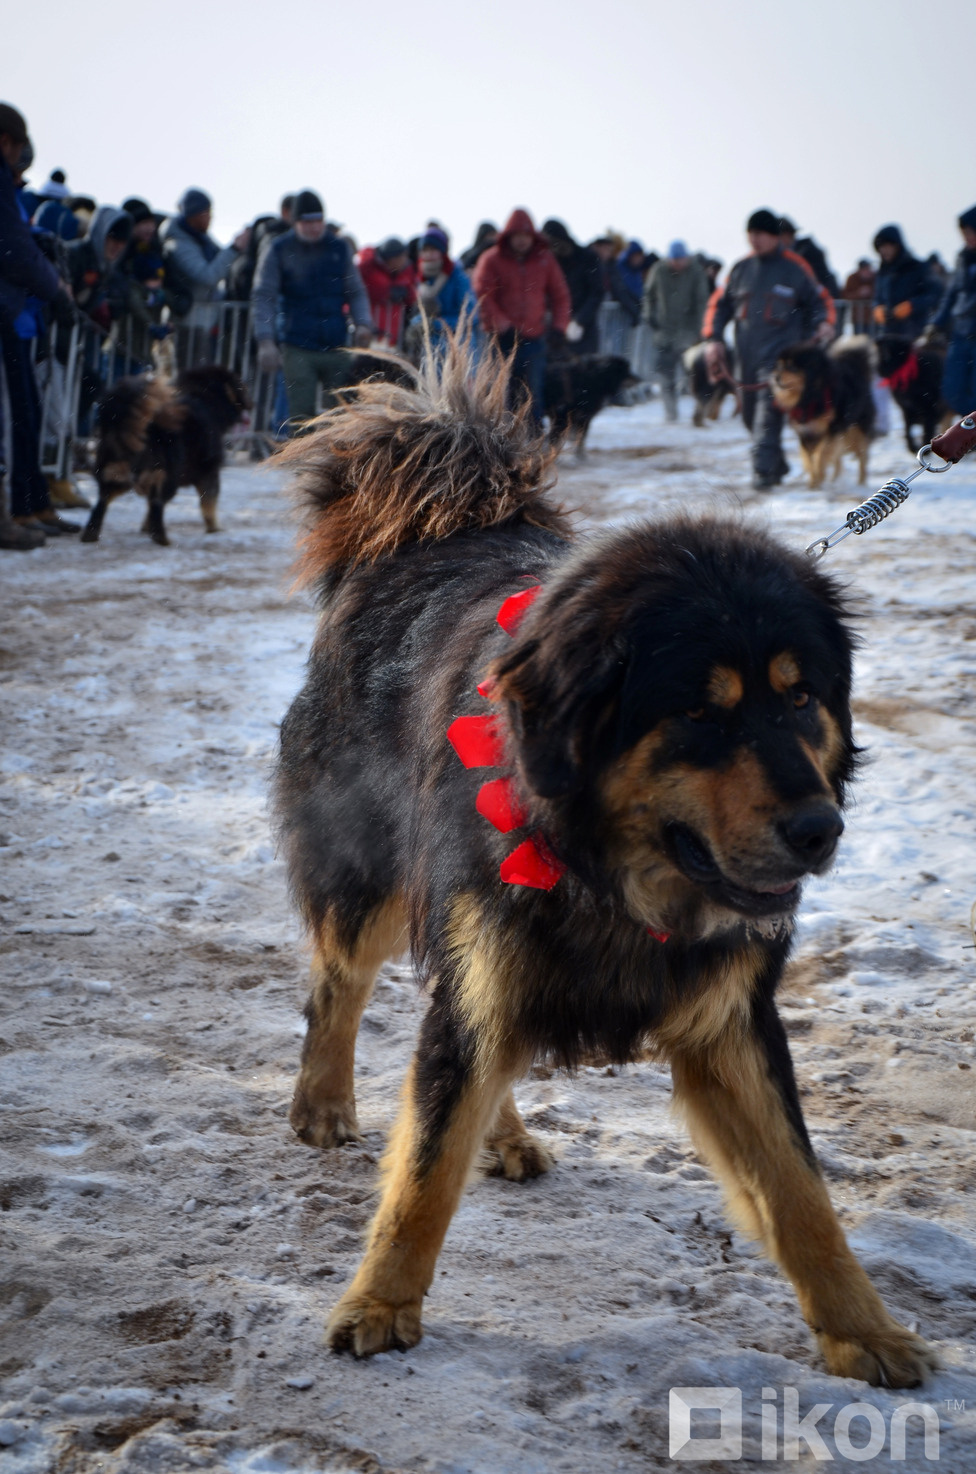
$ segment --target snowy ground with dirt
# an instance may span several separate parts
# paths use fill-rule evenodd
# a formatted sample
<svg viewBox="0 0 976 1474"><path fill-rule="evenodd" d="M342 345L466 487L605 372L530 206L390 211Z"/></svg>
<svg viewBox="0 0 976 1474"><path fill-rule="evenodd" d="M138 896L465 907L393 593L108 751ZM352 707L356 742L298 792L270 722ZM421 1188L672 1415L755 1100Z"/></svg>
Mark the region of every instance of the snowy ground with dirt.
<svg viewBox="0 0 976 1474"><path fill-rule="evenodd" d="M160 550L141 537L135 497L113 506L99 547L58 542L30 555L3 554L0 653L0 1462L4 1474L400 1470L461 1474L667 1469L670 1387L741 1387L744 1459L759 1462L761 1389L773 1388L778 1416L795 1388L801 1413L827 1403L817 1427L840 1468L855 1468L833 1421L845 1403L869 1402L884 1419L913 1398L937 1409L941 1469L957 1474L976 1468L976 956L969 927L976 811L976 463L925 481L890 522L830 555L865 611L856 685L858 736L870 752L836 870L807 889L798 954L783 1001L810 1127L843 1222L892 1310L938 1345L946 1368L923 1390L896 1394L827 1376L788 1284L727 1226L718 1191L670 1111L669 1074L657 1064L528 1079L517 1092L527 1119L556 1155L556 1170L529 1185L476 1179L449 1233L416 1351L360 1363L324 1351L321 1323L353 1271L373 1201L376 1169L422 1006L407 964L385 967L359 1039L357 1088L365 1145L322 1154L293 1138L285 1119L300 1046L305 955L268 830L264 796L280 718L299 684L314 619L307 601L287 596L292 539L278 471L238 465L224 473L222 536L205 538L187 491L167 517L175 546ZM593 523L674 507L738 507L799 546L835 527L858 498L849 471L836 491L810 493L796 475L774 496L750 491L742 426L666 427L654 404L605 412L595 424L587 463L562 465L561 494ZM894 434L873 448L871 486L911 463ZM915 1418L902 1469L930 1468ZM855 1452L871 1430L862 1418L850 1428ZM888 1439L869 1467L889 1467Z"/></svg>

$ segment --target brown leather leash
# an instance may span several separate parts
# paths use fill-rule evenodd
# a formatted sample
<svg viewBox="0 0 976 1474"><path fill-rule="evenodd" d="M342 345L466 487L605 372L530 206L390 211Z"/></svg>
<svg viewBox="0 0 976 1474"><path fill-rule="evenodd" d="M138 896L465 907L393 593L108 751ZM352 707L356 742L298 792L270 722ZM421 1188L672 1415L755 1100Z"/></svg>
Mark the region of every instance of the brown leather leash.
<svg viewBox="0 0 976 1474"><path fill-rule="evenodd" d="M810 544L805 550L812 558L819 559L829 550L850 535L861 535L885 519L908 499L910 492L910 483L923 473L942 474L976 449L976 409L936 438L917 452L918 469L904 478L892 478L872 497L848 513L844 524L829 535ZM932 454L942 461L942 465L929 464L929 458Z"/></svg>

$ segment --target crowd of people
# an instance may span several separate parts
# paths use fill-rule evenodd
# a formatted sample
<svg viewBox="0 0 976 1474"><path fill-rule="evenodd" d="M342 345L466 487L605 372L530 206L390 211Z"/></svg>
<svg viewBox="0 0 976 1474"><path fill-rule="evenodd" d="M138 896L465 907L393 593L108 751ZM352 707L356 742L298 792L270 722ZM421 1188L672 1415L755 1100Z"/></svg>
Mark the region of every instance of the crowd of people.
<svg viewBox="0 0 976 1474"><path fill-rule="evenodd" d="M259 368L277 384L276 423L300 429L348 378L348 346L381 346L414 359L464 318L513 357L513 394L524 395L540 423L546 361L596 352L601 304L614 301L630 325L648 324L666 416L676 419L684 351L704 340L710 373L729 372L725 331L732 324L745 421L753 436L753 483L762 489L778 484L787 470L780 443L782 420L762 382L782 348L806 340L826 345L838 330L838 307L858 330L947 340L944 394L950 409L966 414L976 403L976 206L958 217L964 245L951 275L934 255L922 261L911 254L897 225L884 226L873 239L878 265L864 257L841 286L820 246L772 210L757 210L746 223L750 251L718 284L723 262L676 239L661 256L611 231L584 245L556 218L537 228L527 210L515 209L501 228L485 221L468 249L455 256L447 228L434 219L410 240L395 236L363 247L328 217L321 196L309 189L285 196L276 212L261 215L224 247L211 234L212 199L202 188L188 188L170 216L134 195L116 207L73 192L59 169L35 190L28 181L34 154L22 113L0 103L0 338L9 427L0 444L9 446L6 507L0 498L0 548L26 549L81 529L61 512L85 504L68 478L45 477L38 457L41 420L35 339L47 343L80 322L103 333L127 373L151 369L156 347L178 328L191 336L193 361L207 361L222 301L248 303Z"/></svg>

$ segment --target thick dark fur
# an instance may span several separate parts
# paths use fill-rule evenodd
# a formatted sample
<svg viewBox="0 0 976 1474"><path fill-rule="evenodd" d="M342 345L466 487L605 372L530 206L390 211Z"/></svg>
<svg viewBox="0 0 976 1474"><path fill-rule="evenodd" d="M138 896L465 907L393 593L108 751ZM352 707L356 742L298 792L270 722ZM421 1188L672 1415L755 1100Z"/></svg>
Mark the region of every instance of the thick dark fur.
<svg viewBox="0 0 976 1474"><path fill-rule="evenodd" d="M685 351L682 360L696 405L693 415L693 424L700 428L717 419L726 396L734 392L731 383L725 379L713 383L709 378L705 357L706 343L698 343Z"/></svg>
<svg viewBox="0 0 976 1474"><path fill-rule="evenodd" d="M914 352L917 358L918 372L904 387L890 386L891 392L903 415L907 448L914 455L924 445L930 443L941 427L952 420L952 413L942 396L942 384L946 353L934 347L916 348L910 340L892 335L883 335L876 340L879 374L885 381L902 370ZM917 426L922 432L918 440L913 433Z"/></svg>
<svg viewBox="0 0 976 1474"><path fill-rule="evenodd" d="M101 399L95 473L99 496L82 535L83 542L97 542L108 505L116 497L132 489L147 497L148 507L143 529L159 545L169 545L162 510L182 486L196 486L207 533L218 531L216 511L224 453L224 436L250 405L248 394L238 375L224 366L210 365L181 371L173 385L147 376L122 379Z"/></svg>
<svg viewBox="0 0 976 1474"><path fill-rule="evenodd" d="M932 1362L925 1343L892 1320L845 1243L809 1143L775 994L788 954L802 877L828 867L842 826L840 811L856 759L849 706L852 642L839 589L807 559L736 522L648 521L577 543L544 486L548 455L506 403L505 366L487 359L472 385L461 350L451 349L440 389L430 369L416 393L370 384L358 402L325 416L307 442L292 447L310 526L302 571L318 588L322 611L306 684L283 723L275 802L294 895L313 939L313 990L291 1124L307 1143L326 1148L357 1136L352 1070L356 1032L379 965L409 944L431 997L385 1164L386 1182L364 1261L329 1322L330 1345L362 1355L414 1344L440 1244L480 1148L512 1180L545 1172L551 1160L519 1118L510 1085L537 1057L570 1066L594 1051L625 1061L652 1047L670 1060L676 1093L699 1146L722 1178L734 1215L788 1273L832 1372L912 1386ZM502 770L465 769L444 736L455 717L494 713L508 754ZM502 883L498 864L528 835L537 835L568 868L551 891ZM529 814L523 829L500 835L474 808L482 782L510 770ZM513 638L495 622L504 598L537 582L543 589ZM491 701L475 692L487 675Z"/></svg>
<svg viewBox="0 0 976 1474"><path fill-rule="evenodd" d="M585 452L585 442L591 423L596 414L622 390L638 383L625 357L612 355L584 355L579 357L552 358L547 365L544 383L544 409L550 423L550 435L559 442L573 440L577 457L582 458Z"/></svg>
<svg viewBox="0 0 976 1474"><path fill-rule="evenodd" d="M786 414L800 441L801 455L811 488L821 487L828 469L833 468L833 480L838 478L844 453L855 455L859 466L858 484L866 482L869 444L875 432L876 412L872 389L877 357L870 339L858 336L839 340L827 350L814 346L797 346L783 351L776 363L770 384L773 401Z"/></svg>

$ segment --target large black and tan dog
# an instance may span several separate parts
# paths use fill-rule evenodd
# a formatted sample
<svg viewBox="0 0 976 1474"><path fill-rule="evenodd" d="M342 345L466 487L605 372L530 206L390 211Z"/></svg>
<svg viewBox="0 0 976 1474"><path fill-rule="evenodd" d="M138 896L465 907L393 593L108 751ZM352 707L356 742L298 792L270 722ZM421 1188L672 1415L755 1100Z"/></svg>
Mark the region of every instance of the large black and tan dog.
<svg viewBox="0 0 976 1474"><path fill-rule="evenodd" d="M599 411L624 389L636 385L639 381L632 372L628 360L621 355L592 355L553 357L547 364L544 382L544 409L549 420L551 436L561 443L573 440L576 456L581 459L585 453L585 440L593 419Z"/></svg>
<svg viewBox="0 0 976 1474"><path fill-rule="evenodd" d="M953 415L941 396L946 352L933 346L916 348L911 340L887 334L877 338L878 369L883 381L889 389L903 415L906 444L913 455L951 421ZM921 439L916 439L914 432L917 427L921 432Z"/></svg>
<svg viewBox="0 0 976 1474"><path fill-rule="evenodd" d="M785 350L778 359L769 383L774 402L792 424L800 443L801 457L811 488L820 488L830 468L836 481L845 452L858 459L858 485L866 482L869 447L875 428L876 413L872 389L876 358L873 344L867 337L857 336L839 340L827 350L814 346L798 346Z"/></svg>
<svg viewBox="0 0 976 1474"><path fill-rule="evenodd" d="M854 760L849 705L851 642L838 589L806 559L735 522L641 523L578 543L545 486L553 455L506 406L506 366L487 357L472 382L459 349L413 390L375 383L289 448L309 521L303 562L323 610L305 685L283 723L275 802L293 890L314 941L313 985L291 1123L306 1143L329 1148L357 1136L353 1075L355 1036L380 963L410 945L431 996L387 1158L384 1192L361 1267L330 1318L329 1343L362 1356L420 1340L422 1301L468 1173L484 1143L507 1178L533 1177L551 1164L518 1115L511 1085L539 1056L570 1067L590 1050L624 1062L653 1046L666 1058L696 1141L725 1184L733 1213L788 1274L832 1372L889 1385L915 1385L931 1362L926 1344L890 1316L844 1240L804 1126L784 1028L774 1003L804 877L831 864Z"/></svg>
<svg viewBox="0 0 976 1474"><path fill-rule="evenodd" d="M682 355L682 364L688 376L689 386L695 401L695 409L693 413L693 424L699 428L706 427L708 422L718 420L725 397L735 392L733 384L729 378L714 380L710 378L706 360L706 343L698 343L687 349Z"/></svg>
<svg viewBox="0 0 976 1474"><path fill-rule="evenodd" d="M193 485L197 489L206 532L218 532L216 512L224 453L224 436L249 406L247 391L236 373L217 364L182 371L173 384L144 376L122 379L102 398L99 414L95 472L99 495L80 540L97 542L108 506L114 498L132 489L147 497L148 508L143 530L159 545L169 545L162 510L182 486Z"/></svg>

